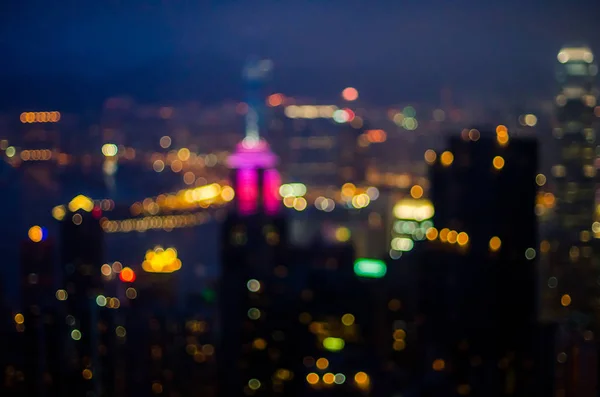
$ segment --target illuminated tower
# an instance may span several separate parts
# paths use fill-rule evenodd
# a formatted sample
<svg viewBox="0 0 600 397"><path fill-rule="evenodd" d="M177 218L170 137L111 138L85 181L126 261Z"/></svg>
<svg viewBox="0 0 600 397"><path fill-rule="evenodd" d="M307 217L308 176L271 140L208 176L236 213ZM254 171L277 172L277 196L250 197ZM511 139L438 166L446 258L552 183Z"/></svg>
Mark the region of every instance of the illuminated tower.
<svg viewBox="0 0 600 397"><path fill-rule="evenodd" d="M591 297L597 296L597 273L593 257L593 234L600 230L600 224L595 223L598 180L596 169L598 162L596 146L594 111L597 94L594 87L595 77L597 70L591 50L586 47L565 47L558 54L558 80L561 85L561 92L556 98L556 111L557 125L553 132L558 142L560 163L553 166L552 171L555 185L556 203L556 220L552 242L556 249L551 260L549 286L560 295L555 296L550 308L561 317L580 317L576 322L582 325L591 321L596 310ZM560 298L566 295L570 297L570 304L564 305Z"/></svg>
<svg viewBox="0 0 600 397"><path fill-rule="evenodd" d="M594 111L597 95L594 84L597 70L591 50L586 47L564 47L558 55L559 67L557 76L562 90L556 99L557 126L554 131L561 150L559 158L561 162L553 167L556 187L558 227L565 231L565 238L571 241L580 241L582 232L590 233L595 217L595 196L597 184L596 169L596 142L594 124Z"/></svg>
<svg viewBox="0 0 600 397"><path fill-rule="evenodd" d="M270 67L270 62L261 61L246 68L246 78L249 84L248 114L246 120L246 136L229 158L228 163L232 171L232 183L235 190L235 205L223 225L221 240L221 257L222 269L219 296L221 339L217 357L219 370L219 396L231 396L251 393L257 395L272 395L273 391L272 379L277 368L282 368L280 357L269 353L265 346L276 346L272 335L277 335L274 323L264 319L275 318L289 310L277 296L274 268L285 263L286 247L285 221L278 214L279 175L276 169L277 157L270 151L269 146L260 136L261 110L265 99L260 96L262 79Z"/></svg>
<svg viewBox="0 0 600 397"><path fill-rule="evenodd" d="M280 177L275 167L279 161L271 151L265 140L260 137L260 131L264 131L264 96L262 92L263 84L266 80L272 67L271 61L267 60L260 61L251 61L244 70L244 76L248 86L247 99L248 108L246 116L245 137L242 142L237 145L236 152L229 157L228 164L232 171L232 181L236 194L236 209L239 214L245 216L258 213L263 211L269 215L273 215L277 212L279 204L278 197L278 191L280 183Z"/></svg>
<svg viewBox="0 0 600 397"><path fill-rule="evenodd" d="M582 368L595 368L597 364L595 348L590 336L592 331L598 331L599 306L598 302L599 290L597 245L600 229L596 207L599 199L597 168L600 160L596 139L596 124L594 111L600 109L596 106L597 96L595 85L597 70L592 51L586 46L563 47L558 54L558 71L557 76L561 91L556 98L556 123L554 133L559 151L557 158L560 162L552 167L553 181L555 186L556 206L556 219L548 245L551 249L549 272L545 281L546 312L563 325L558 335L555 353L559 358L556 370L556 394L560 391L565 396L593 396L597 376L582 376L572 380L571 374Z"/></svg>

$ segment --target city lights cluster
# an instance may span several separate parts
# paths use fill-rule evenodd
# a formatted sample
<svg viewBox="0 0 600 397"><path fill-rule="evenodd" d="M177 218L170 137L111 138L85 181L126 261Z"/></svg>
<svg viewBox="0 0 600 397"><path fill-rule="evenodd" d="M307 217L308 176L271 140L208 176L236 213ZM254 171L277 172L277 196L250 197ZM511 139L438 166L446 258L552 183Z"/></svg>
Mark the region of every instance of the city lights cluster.
<svg viewBox="0 0 600 397"><path fill-rule="evenodd" d="M166 249L158 246L153 249L147 251L145 255L145 259L142 264L143 270L149 273L172 273L181 269L182 264L180 259L178 257L177 249L171 247Z"/></svg>
<svg viewBox="0 0 600 397"><path fill-rule="evenodd" d="M409 131L413 131L417 129L420 124L416 118L416 111L414 107L410 106L406 106L403 110L392 109L388 112L388 116L390 120L394 122L397 126Z"/></svg>
<svg viewBox="0 0 600 397"><path fill-rule="evenodd" d="M357 138L358 140L358 145L362 147L366 147L374 143L384 143L387 139L387 134L384 130L380 129L374 129L372 130L367 130Z"/></svg>
<svg viewBox="0 0 600 397"><path fill-rule="evenodd" d="M104 219L101 223L103 230L108 233L144 232L148 230L158 230L171 231L175 229L192 227L204 224L210 220L210 215L202 213L196 213L194 214L158 216L149 216L141 218L137 218L121 220L110 220Z"/></svg>
<svg viewBox="0 0 600 397"><path fill-rule="evenodd" d="M58 122L61 118L60 112L56 111L46 111L42 112L24 112L20 114L20 119L21 123L53 123Z"/></svg>
<svg viewBox="0 0 600 397"><path fill-rule="evenodd" d="M435 213L433 205L429 200L422 198L424 191L420 185L414 185L410 190L411 198L406 198L397 202L393 208L393 213L396 219L393 225L389 254L392 259L399 259L402 255L402 253L411 251L414 247L414 241L421 241L425 239L427 230L433 227L433 223L431 219Z"/></svg>
<svg viewBox="0 0 600 397"><path fill-rule="evenodd" d="M456 244L461 247L467 246L469 242L469 235L465 232L460 232L446 228L444 228L438 231L435 227L431 227L427 229L426 236L429 241L433 241L438 240L443 243Z"/></svg>
<svg viewBox="0 0 600 397"><path fill-rule="evenodd" d="M207 208L213 205L221 205L231 201L235 195L234 189L227 185L223 186L217 183L206 185L190 189L181 190L177 193L163 194L158 196L154 199L148 198L141 202L134 203L131 207L131 211L132 215L137 216L143 213L153 215L155 215L162 211L170 212L174 211L191 210L201 208Z"/></svg>

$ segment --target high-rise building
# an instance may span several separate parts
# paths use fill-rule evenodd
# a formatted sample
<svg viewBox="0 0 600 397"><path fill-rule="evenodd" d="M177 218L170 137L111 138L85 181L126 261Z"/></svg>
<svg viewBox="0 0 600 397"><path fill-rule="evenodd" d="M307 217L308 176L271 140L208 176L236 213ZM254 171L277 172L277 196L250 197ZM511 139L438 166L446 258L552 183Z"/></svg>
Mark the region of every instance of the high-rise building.
<svg viewBox="0 0 600 397"><path fill-rule="evenodd" d="M505 139L506 129L499 128L496 138L472 129L465 140L458 137L451 139L448 150L439 154L431 169L431 197L435 210L433 220L435 227L427 230L426 237L430 242L426 244L420 266L421 284L420 300L422 357L425 361L422 368L432 380L427 387L429 392L477 395L530 395L536 388L534 331L536 315L535 283L537 246L537 224L534 210L536 194L537 146L535 141L520 139Z"/></svg>
<svg viewBox="0 0 600 397"><path fill-rule="evenodd" d="M99 376L94 377L93 372L98 369L98 323L96 297L100 294L104 235L100 225L101 209L88 197L81 195L71 200L67 207L54 208L55 216L61 219L60 267L64 275L64 287L69 297L66 302L68 333L71 340L65 352L69 362L67 381L76 392L83 395L89 392L98 393L101 389Z"/></svg>
<svg viewBox="0 0 600 397"><path fill-rule="evenodd" d="M557 356L555 392L567 396L594 396L596 376L571 378L571 374L579 367L597 368L597 359L592 340L593 331L598 331L600 308L598 301L600 290L597 251L600 228L597 205L600 200L598 194L598 152L596 138L598 108L596 104L598 93L595 85L598 68L594 61L594 55L588 46L563 46L558 55L558 79L560 91L556 98L556 123L553 134L556 140L557 160L552 169L554 192L556 198L555 219L544 242L549 248L543 283L544 288L543 319L561 323L556 336L555 352Z"/></svg>

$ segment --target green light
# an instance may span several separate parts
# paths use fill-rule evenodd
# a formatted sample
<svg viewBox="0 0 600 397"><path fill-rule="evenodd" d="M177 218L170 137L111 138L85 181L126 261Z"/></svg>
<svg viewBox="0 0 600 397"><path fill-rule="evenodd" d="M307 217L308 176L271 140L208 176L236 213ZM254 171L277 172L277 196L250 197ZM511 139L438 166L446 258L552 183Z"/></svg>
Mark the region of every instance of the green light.
<svg viewBox="0 0 600 397"><path fill-rule="evenodd" d="M328 337L323 340L323 347L328 350L334 352L335 352L339 351L343 349L345 345L345 341L343 339L334 337Z"/></svg>
<svg viewBox="0 0 600 397"><path fill-rule="evenodd" d="M76 329L74 329L73 331L72 329L71 335L72 339L77 341L81 339L81 335L82 336L80 331Z"/></svg>
<svg viewBox="0 0 600 397"><path fill-rule="evenodd" d="M372 259L360 258L355 261L354 267L354 271L356 275L360 277L377 278L382 278L387 273L387 268L384 262L380 260Z"/></svg>

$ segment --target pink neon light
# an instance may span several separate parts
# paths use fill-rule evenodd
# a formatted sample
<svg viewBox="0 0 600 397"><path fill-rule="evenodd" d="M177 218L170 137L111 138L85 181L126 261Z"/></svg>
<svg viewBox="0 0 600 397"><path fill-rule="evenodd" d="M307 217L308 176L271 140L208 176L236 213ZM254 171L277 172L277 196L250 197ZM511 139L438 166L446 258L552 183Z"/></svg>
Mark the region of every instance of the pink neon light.
<svg viewBox="0 0 600 397"><path fill-rule="evenodd" d="M242 168L237 171L237 189L236 196L238 204L238 209L241 215L249 215L255 213L257 209L258 191L258 175L255 169Z"/></svg>
<svg viewBox="0 0 600 397"><path fill-rule="evenodd" d="M264 140L260 140L257 142L251 142L243 141L236 146L236 152L229 156L228 161L229 167L238 169L243 168L274 168L277 164L277 157L271 152L268 144Z"/></svg>
<svg viewBox="0 0 600 397"><path fill-rule="evenodd" d="M265 212L269 215L273 215L277 213L279 209L280 204L279 197L279 189L281 185L281 179L279 174L277 170L273 169L269 169L264 171L264 183L263 188L264 208Z"/></svg>

